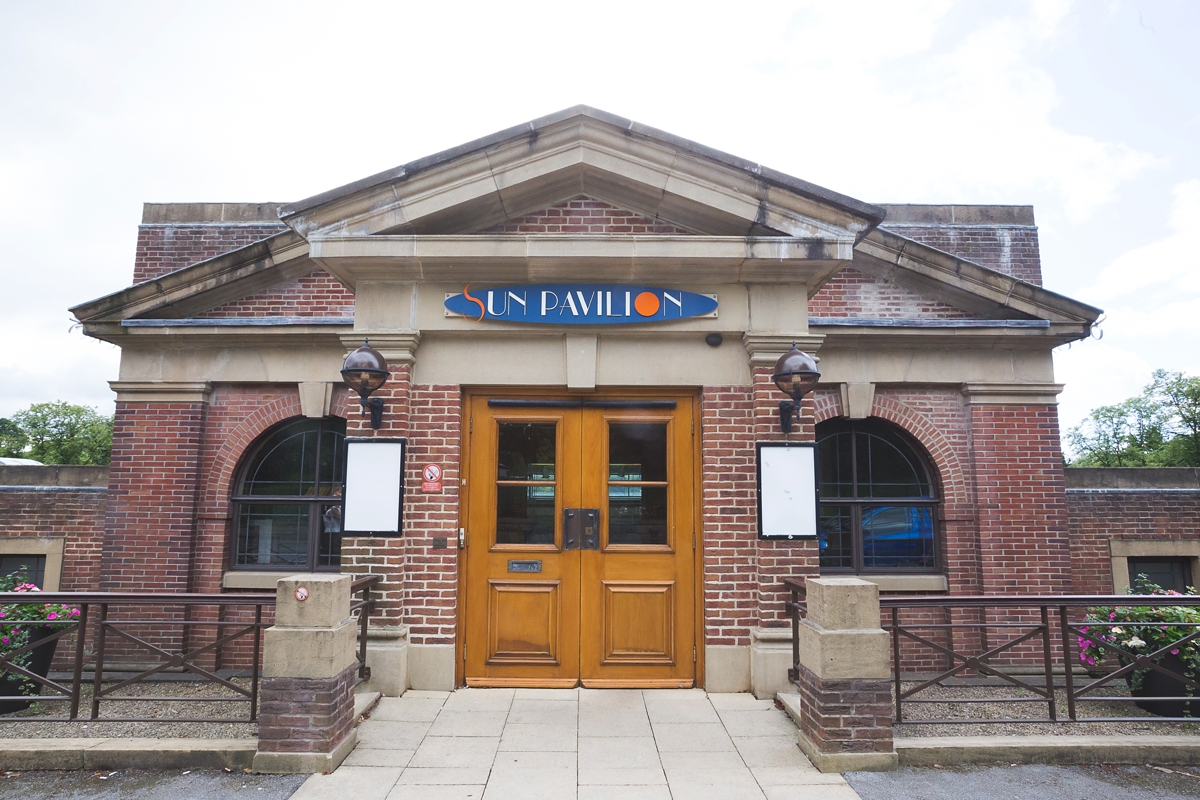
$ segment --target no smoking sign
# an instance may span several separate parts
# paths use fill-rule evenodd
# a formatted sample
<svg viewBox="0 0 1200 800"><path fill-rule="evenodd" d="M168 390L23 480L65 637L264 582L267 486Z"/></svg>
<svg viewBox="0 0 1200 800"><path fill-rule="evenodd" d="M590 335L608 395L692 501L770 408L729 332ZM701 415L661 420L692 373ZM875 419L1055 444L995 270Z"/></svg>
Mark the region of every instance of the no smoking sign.
<svg viewBox="0 0 1200 800"><path fill-rule="evenodd" d="M425 493L440 493L442 490L442 469L440 465L434 464L428 464L423 467L421 490Z"/></svg>

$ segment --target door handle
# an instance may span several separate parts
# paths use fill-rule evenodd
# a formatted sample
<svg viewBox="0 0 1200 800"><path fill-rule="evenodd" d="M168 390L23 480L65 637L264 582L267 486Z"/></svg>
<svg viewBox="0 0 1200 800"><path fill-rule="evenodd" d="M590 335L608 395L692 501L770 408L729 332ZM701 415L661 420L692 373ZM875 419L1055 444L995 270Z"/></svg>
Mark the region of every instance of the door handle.
<svg viewBox="0 0 1200 800"><path fill-rule="evenodd" d="M599 509L579 509L582 515L582 523L583 533L580 545L580 549L585 550L598 550L599 538Z"/></svg>
<svg viewBox="0 0 1200 800"><path fill-rule="evenodd" d="M563 508L563 550L598 550L599 542L599 509L579 508Z"/></svg>
<svg viewBox="0 0 1200 800"><path fill-rule="evenodd" d="M583 530L583 516L580 509L574 508L563 508L563 544L562 548L564 551L580 549Z"/></svg>

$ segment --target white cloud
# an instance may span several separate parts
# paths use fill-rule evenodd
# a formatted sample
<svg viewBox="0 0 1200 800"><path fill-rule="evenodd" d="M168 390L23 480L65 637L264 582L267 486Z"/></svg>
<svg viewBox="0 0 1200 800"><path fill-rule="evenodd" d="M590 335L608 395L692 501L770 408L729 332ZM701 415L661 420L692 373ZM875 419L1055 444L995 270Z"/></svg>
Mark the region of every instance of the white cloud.
<svg viewBox="0 0 1200 800"><path fill-rule="evenodd" d="M66 333L66 308L128 284L141 201L294 200L575 103L596 105L866 200L898 202L1039 202L1039 213L1083 219L1115 200L1128 182L1161 163L1152 155L1059 122L1060 89L1038 60L1076 30L1076 5L1066 0L991 5L958 0L865 3L779 2L753 5L648 3L615 15L588 5L558 4L551 13L490 3L208 2L204 6L132 1L118 6L0 3L0 76L0 149L0 234L7 243L0 264L9 311L18 306L23 318L0 318L0 415L42 391L25 369L33 344L60 355L70 368L79 402L110 395L102 380L116 378L116 355Z"/></svg>
<svg viewBox="0 0 1200 800"><path fill-rule="evenodd" d="M1104 339L1077 344L1071 350L1059 349L1055 359L1058 380L1067 383L1060 410L1064 428L1077 423L1094 407L1111 404L1136 395L1148 382L1153 369L1160 368L1200 375L1200 260L1195 244L1200 236L1200 180L1192 179L1175 185L1169 222L1172 232L1164 238L1118 256L1100 272L1093 287L1079 293L1084 300L1105 307Z"/></svg>

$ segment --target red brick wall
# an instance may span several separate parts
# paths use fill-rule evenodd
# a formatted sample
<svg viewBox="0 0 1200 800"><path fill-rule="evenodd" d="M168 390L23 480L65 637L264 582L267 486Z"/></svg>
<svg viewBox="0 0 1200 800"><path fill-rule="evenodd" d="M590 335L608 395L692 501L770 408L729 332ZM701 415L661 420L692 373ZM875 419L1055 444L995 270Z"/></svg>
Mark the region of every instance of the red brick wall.
<svg viewBox="0 0 1200 800"><path fill-rule="evenodd" d="M982 592L989 594L1066 594L1071 586L1065 492L1057 406L978 406L970 406L979 510L980 561L983 566Z"/></svg>
<svg viewBox="0 0 1200 800"><path fill-rule="evenodd" d="M886 223L883 227L900 235L985 266L1024 281L1038 285L1042 284L1038 234L1037 228L1030 226L970 225L911 225Z"/></svg>
<svg viewBox="0 0 1200 800"><path fill-rule="evenodd" d="M836 318L857 317L877 319L894 318L972 318L971 313L849 267L839 272L809 301L808 309L810 318Z"/></svg>
<svg viewBox="0 0 1200 800"><path fill-rule="evenodd" d="M1113 591L1109 544L1109 539L1200 540L1200 491L1106 490L1089 490L1075 489L1066 491L1066 500L1071 552L1072 592L1080 594L1107 594Z"/></svg>
<svg viewBox="0 0 1200 800"><path fill-rule="evenodd" d="M280 233L288 228L281 223L230 224L207 223L203 224L182 224L142 224L139 228L134 267L133 283L137 284Z"/></svg>
<svg viewBox="0 0 1200 800"><path fill-rule="evenodd" d="M349 417L348 435L408 437L402 538L349 537L343 540L342 558L343 572L383 574L385 579L380 588L380 600L376 619L382 625L406 625L413 644L449 644L455 642L458 562L457 535L459 522L458 503L462 397L459 386L412 385L409 365L393 367L391 379L377 395L385 399L384 423L380 431L371 431L368 418ZM422 466L435 462L443 467L442 493L421 493ZM446 538L445 548L434 548L434 538Z"/></svg>
<svg viewBox="0 0 1200 800"><path fill-rule="evenodd" d="M546 209L496 225L479 232L483 234L503 233L526 234L586 234L631 235L645 234L658 235L689 235L688 231L665 222L649 218L635 212L621 209L600 201L581 196Z"/></svg>
<svg viewBox="0 0 1200 800"><path fill-rule="evenodd" d="M749 646L751 629L757 626L781 626L788 623L783 604L788 596L780 581L786 576L818 574L816 542L759 541L758 537L756 478L757 463L756 442L786 439L778 427L778 401L783 398L770 380L770 368L755 368L753 386L704 387L701 400L702 524L704 571L705 643L717 646ZM787 439L794 441L813 441L813 405L811 397L803 403L802 416Z"/></svg>
<svg viewBox="0 0 1200 800"><path fill-rule="evenodd" d="M407 537L360 537L345 536L342 541L341 560L343 573L366 574L370 573L383 575L384 579L378 586L376 612L372 622L392 627L404 624L406 580ZM411 385L411 364L391 365L390 379L372 396L382 398L385 402L382 427L377 431L371 431L369 417L361 417L355 397L347 421L347 435L354 437L409 437L409 404ZM409 475L406 474L406 489L411 486ZM406 491L404 517L408 515ZM406 462L406 468L411 469L411 456Z"/></svg>
<svg viewBox="0 0 1200 800"><path fill-rule="evenodd" d="M207 406L203 403L154 403L118 401L116 405L112 457L101 570L101 589L107 591L142 591L185 592L191 590L191 569L200 472L201 443Z"/></svg>
<svg viewBox="0 0 1200 800"><path fill-rule="evenodd" d="M750 628L757 624L756 545L755 541L757 522L754 503L756 488L755 457L753 438L753 392L749 386L704 387L701 403L702 513L705 621L705 643L712 645L750 645Z"/></svg>
<svg viewBox="0 0 1200 800"><path fill-rule="evenodd" d="M352 317L354 313L355 299L353 292L323 270L318 268L307 275L278 284L260 292L197 315L198 318L284 317Z"/></svg>
<svg viewBox="0 0 1200 800"><path fill-rule="evenodd" d="M100 564L104 533L104 512L107 493L105 489L69 487L16 487L0 490L0 538L32 537L61 537L65 539L60 591L97 591L99 587Z"/></svg>

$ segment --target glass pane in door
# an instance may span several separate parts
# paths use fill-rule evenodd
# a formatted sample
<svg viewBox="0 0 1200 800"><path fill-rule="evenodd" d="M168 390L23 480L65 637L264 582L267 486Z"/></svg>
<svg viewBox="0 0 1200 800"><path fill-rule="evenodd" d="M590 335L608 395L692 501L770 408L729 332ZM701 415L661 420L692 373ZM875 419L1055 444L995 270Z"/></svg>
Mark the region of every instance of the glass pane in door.
<svg viewBox="0 0 1200 800"><path fill-rule="evenodd" d="M613 545L667 545L667 427L666 423L609 423L608 517L608 544Z"/></svg>
<svg viewBox="0 0 1200 800"><path fill-rule="evenodd" d="M499 431L496 486L496 544L555 544L556 476L556 446L557 426L553 423L499 422Z"/></svg>

